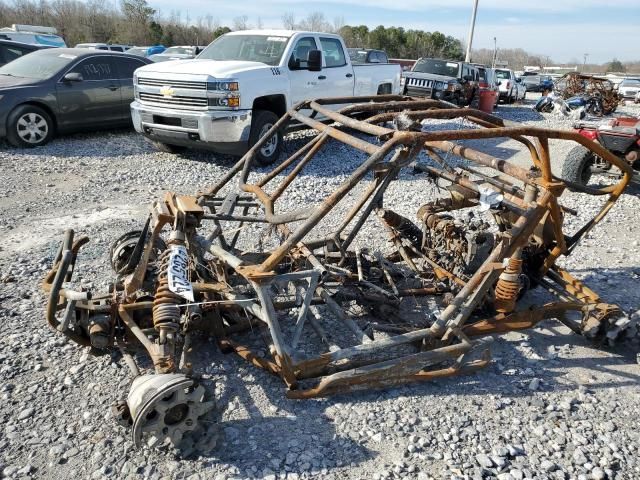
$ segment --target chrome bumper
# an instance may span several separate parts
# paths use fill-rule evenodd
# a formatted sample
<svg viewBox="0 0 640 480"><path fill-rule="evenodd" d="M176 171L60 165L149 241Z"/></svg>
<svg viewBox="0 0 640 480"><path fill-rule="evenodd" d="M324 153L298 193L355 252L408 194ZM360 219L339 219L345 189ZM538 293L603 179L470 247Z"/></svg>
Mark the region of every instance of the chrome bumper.
<svg viewBox="0 0 640 480"><path fill-rule="evenodd" d="M192 111L169 108L158 108L145 105L136 100L130 105L133 124L136 131L145 135L163 138L179 139L183 142L188 141L211 143L227 143L248 142L250 133L252 114L250 110L230 111Z"/></svg>

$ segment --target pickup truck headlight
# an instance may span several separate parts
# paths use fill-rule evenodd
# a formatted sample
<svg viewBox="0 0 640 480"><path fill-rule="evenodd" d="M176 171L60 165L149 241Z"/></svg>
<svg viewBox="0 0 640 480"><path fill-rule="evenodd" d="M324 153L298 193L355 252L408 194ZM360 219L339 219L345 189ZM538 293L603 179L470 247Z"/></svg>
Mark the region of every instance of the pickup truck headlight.
<svg viewBox="0 0 640 480"><path fill-rule="evenodd" d="M238 108L240 105L240 96L229 96L227 97L210 97L208 100L208 106L212 107Z"/></svg>
<svg viewBox="0 0 640 480"><path fill-rule="evenodd" d="M236 81L208 81L207 84L207 90L212 91L228 91L230 92L239 90L239 83Z"/></svg>
<svg viewBox="0 0 640 480"><path fill-rule="evenodd" d="M402 76L401 75L400 82L400 86L401 88L405 86L406 82L406 77Z"/></svg>

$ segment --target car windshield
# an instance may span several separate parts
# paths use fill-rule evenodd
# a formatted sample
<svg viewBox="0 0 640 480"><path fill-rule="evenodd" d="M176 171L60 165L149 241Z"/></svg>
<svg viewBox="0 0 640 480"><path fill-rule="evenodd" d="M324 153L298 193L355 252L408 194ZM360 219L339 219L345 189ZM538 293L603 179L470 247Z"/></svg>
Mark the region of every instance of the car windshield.
<svg viewBox="0 0 640 480"><path fill-rule="evenodd" d="M192 54L192 48L190 47L170 47L168 48L161 53L163 54Z"/></svg>
<svg viewBox="0 0 640 480"><path fill-rule="evenodd" d="M458 75L459 64L455 62L448 62L444 60L426 59L419 59L414 66L412 72L428 73L452 77L457 77Z"/></svg>
<svg viewBox="0 0 640 480"><path fill-rule="evenodd" d="M43 80L51 77L76 59L76 55L64 53L60 53L57 49L53 50L47 49L34 52L16 59L0 68L0 75L28 78Z"/></svg>
<svg viewBox="0 0 640 480"><path fill-rule="evenodd" d="M127 53L140 56L145 56L147 52L148 48L146 47L134 47L127 50Z"/></svg>
<svg viewBox="0 0 640 480"><path fill-rule="evenodd" d="M288 37L278 36L256 35L225 35L220 37L207 47L198 57L199 59L222 60L229 60L259 62L273 66L278 65L288 41Z"/></svg>
<svg viewBox="0 0 640 480"><path fill-rule="evenodd" d="M498 79L508 79L510 78L509 73L509 71L505 70L497 70L496 69L495 74Z"/></svg>
<svg viewBox="0 0 640 480"><path fill-rule="evenodd" d="M625 79L622 83L621 85L625 87L627 87L631 86L636 87L640 86L640 79Z"/></svg>
<svg viewBox="0 0 640 480"><path fill-rule="evenodd" d="M348 49L348 52L352 63L366 63L367 55L367 51L354 49Z"/></svg>

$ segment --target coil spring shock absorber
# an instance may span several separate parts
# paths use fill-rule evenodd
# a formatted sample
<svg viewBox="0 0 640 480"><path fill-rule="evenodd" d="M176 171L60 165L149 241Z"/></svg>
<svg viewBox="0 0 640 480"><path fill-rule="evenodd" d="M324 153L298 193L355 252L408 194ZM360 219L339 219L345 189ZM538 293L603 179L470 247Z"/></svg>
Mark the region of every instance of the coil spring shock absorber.
<svg viewBox="0 0 640 480"><path fill-rule="evenodd" d="M169 242L169 246L161 255L158 262L159 267L158 284L153 303L152 316L154 327L160 334L160 344L165 343L167 334L177 332L181 315L179 305L184 302L184 298L170 290L169 286L168 277L169 262L173 251L171 245L184 245L183 235L179 232L173 232Z"/></svg>
<svg viewBox="0 0 640 480"><path fill-rule="evenodd" d="M519 277L521 273L523 261L519 258L511 257L506 268L500 276L495 288L495 297L494 306L497 312L504 313L509 313L514 310L520 287L520 282Z"/></svg>

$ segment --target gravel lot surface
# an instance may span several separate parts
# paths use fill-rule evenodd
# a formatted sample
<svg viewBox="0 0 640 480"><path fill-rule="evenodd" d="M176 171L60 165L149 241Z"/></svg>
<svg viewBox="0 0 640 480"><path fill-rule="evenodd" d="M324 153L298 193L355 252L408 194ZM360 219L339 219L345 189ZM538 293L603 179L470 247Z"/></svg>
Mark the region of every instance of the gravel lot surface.
<svg viewBox="0 0 640 480"><path fill-rule="evenodd" d="M222 415L223 438L218 449L196 458L180 459L151 450L135 450L127 432L113 421L108 406L128 393L128 370L109 356L93 357L46 327L40 282L49 268L65 229L71 227L92 239L81 253L73 283L101 290L113 279L108 263L108 247L118 236L141 225L151 201L168 189L191 194L219 178L235 160L206 153L189 153L181 157L157 152L133 131L72 135L35 150L17 150L0 143L0 374L0 476L11 478L171 478L186 479L269 478L391 478L606 479L640 478L640 451L637 340L611 349L595 348L554 321L530 331L502 336L493 344L494 362L479 374L393 389L304 401L286 400L281 381L250 366L235 356L212 351L199 357L207 378L217 381L216 396ZM617 303L632 317L640 316L640 249L640 199L626 193L601 225L562 263L611 303ZM315 202L338 185L360 157L334 143L323 150L320 161L310 166L292 187L288 200L292 206ZM404 203L400 211L413 219L416 208L439 193L423 176L407 173L386 193L390 203ZM572 121L532 111L532 95L524 105L500 106L497 115L532 125L570 128ZM528 167L528 159L515 142L477 142L492 154ZM567 193L562 201L583 216L594 213L602 199ZM360 242L384 248L375 225L366 225ZM559 175L562 159L571 146L552 141L554 171ZM292 151L306 133L291 134L287 148ZM640 116L638 107L626 106L620 111ZM579 227L581 221L568 217L568 229Z"/></svg>

